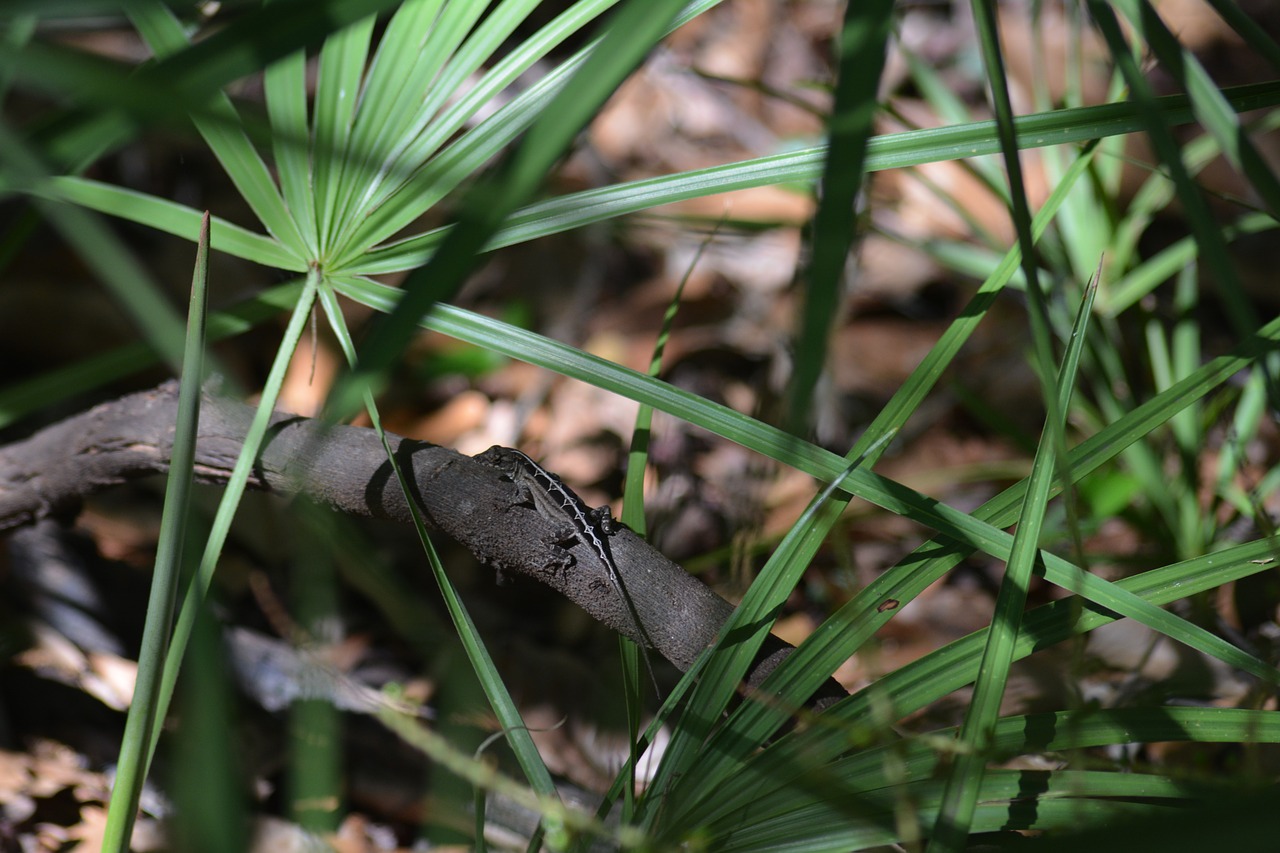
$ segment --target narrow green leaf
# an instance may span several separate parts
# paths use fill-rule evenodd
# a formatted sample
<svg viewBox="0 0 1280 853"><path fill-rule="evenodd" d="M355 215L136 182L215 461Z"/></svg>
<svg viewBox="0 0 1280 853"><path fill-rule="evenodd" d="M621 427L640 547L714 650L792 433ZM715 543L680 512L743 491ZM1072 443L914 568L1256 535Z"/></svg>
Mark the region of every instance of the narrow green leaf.
<svg viewBox="0 0 1280 853"><path fill-rule="evenodd" d="M331 259L332 235L340 225L336 223L342 166L348 149L361 82L376 19L370 16L333 34L326 40L320 55L317 77L314 110L314 138L311 156L317 209L315 213L322 254L317 257L327 264Z"/></svg>
<svg viewBox="0 0 1280 853"><path fill-rule="evenodd" d="M711 794L682 803L683 814L672 819L680 826L703 826L739 813L796 783L809 769L848 754L851 742L870 720L883 719L888 708L890 720L909 715L975 679L985 642L985 629L954 642L882 677L879 681L822 713L823 724L785 737L737 767ZM1280 550L1280 540L1264 539L1124 579L1116 585L1158 606L1267 570ZM1017 640L1016 660L1117 619L1115 613L1067 598L1035 609L1026 618Z"/></svg>
<svg viewBox="0 0 1280 853"><path fill-rule="evenodd" d="M203 138L221 164L238 191L270 234L299 256L306 256L306 245L298 225L291 216L267 166L242 128L235 107L223 92L212 96L206 112L192 112L192 119ZM133 0L128 9L131 19L155 54L162 59L181 54L190 44L185 31L170 9L159 0Z"/></svg>
<svg viewBox="0 0 1280 853"><path fill-rule="evenodd" d="M920 571L907 571L905 580L900 576L913 564L911 558L885 573L832 616L759 686L763 694L781 697L781 703L743 703L707 744L706 755L696 771L701 789L711 790L732 772L732 766L773 734L788 716L787 705L801 706L835 668L855 653L902 606L954 565L923 566ZM1017 265L1018 251L1016 245L1006 256L998 272L984 284L913 373L857 441L852 453L868 453L872 461L880 454L868 450L877 440L902 428L973 331ZM1046 228L1069 191L1073 180L1083 173L1090 156L1082 155L1039 213L1032 229L1037 237ZM983 518L983 509L974 515Z"/></svg>
<svg viewBox="0 0 1280 853"><path fill-rule="evenodd" d="M50 181L49 186L51 196L86 208L141 224L177 236L185 236L189 227L198 226L202 214L190 207L154 196L86 178L62 175ZM253 232L214 216L214 242L212 248L269 267L303 273L307 268L305 256L299 255L273 238Z"/></svg>
<svg viewBox="0 0 1280 853"><path fill-rule="evenodd" d="M511 326L438 304L425 324L429 328L599 386L673 414L826 481L840 475L842 459L826 450L798 441L782 431L608 361ZM1042 552L1048 580L1205 652L1269 680L1279 677L1274 669L1195 625L1148 605L1094 575L1088 575L1062 557ZM1007 561L1011 535L872 472L859 470L844 478L841 488L890 511L914 519L967 546ZM1196 382L1178 386L1178 395L1158 398L1159 406L1145 406L1107 431L1106 438L1122 447L1146 433L1140 425L1166 414L1171 399L1185 406L1188 386L1202 386L1205 375L1197 375ZM341 291L380 310L387 310L400 296L393 290L352 278L336 282ZM1240 352L1254 354L1274 348L1280 327L1279 318L1260 331ZM1095 449L1103 445L1087 441L1079 450ZM1079 468L1085 464L1073 454L1072 465Z"/></svg>
<svg viewBox="0 0 1280 853"><path fill-rule="evenodd" d="M703 744L737 692L780 610L819 548L849 502L850 496L837 493L836 480L825 488L810 504L789 531L765 565L728 621L721 629L702 675L694 687L686 710L674 732L653 785L654 789L673 795L678 803L683 797L676 785L689 777L703 757ZM873 446L867 453L854 459L846 470L846 475L864 463L877 448ZM664 802L649 813L648 826L661 819Z"/></svg>
<svg viewBox="0 0 1280 853"><path fill-rule="evenodd" d="M521 145L503 166L473 188L464 199L458 225L433 259L404 282L405 298L369 338L369 347L362 353L359 370L336 388L330 400L336 412L354 411L369 384L379 382L430 307L459 286L475 258L513 208L529 198L587 120L665 30L678 8L676 0L642 3L632 0L612 19L600 49L589 58L528 131Z"/></svg>
<svg viewBox="0 0 1280 853"><path fill-rule="evenodd" d="M863 165L877 109L877 94L886 58L886 49L894 3L881 0L875 3L847 3L838 46L838 65L834 102L828 124L828 141L817 211L813 223L812 249L807 271L800 325L794 341L795 360L788 391L786 424L792 433L803 434L810 419L813 391L826 360L831 329L838 314L838 306L855 229L856 212L863 179Z"/></svg>
<svg viewBox="0 0 1280 853"><path fill-rule="evenodd" d="M175 430L154 569L141 644L134 694L127 718L107 818L102 849L110 852L127 850L149 765L148 738L151 730L163 716L159 706L160 683L183 565L188 512L194 477L194 462L202 383L208 286L209 218L206 213L197 242L198 249L192 281Z"/></svg>
<svg viewBox="0 0 1280 853"><path fill-rule="evenodd" d="M368 69L355 108L346 147L338 151L337 167L328 178L337 182L329 214L332 231L327 234L326 244L332 254L344 241L342 235L352 226L352 220L362 218L360 198L373 191L377 173L390 158L400 139L400 134L425 90L431 68L444 58L426 52L425 43L431 38L443 0L410 0L401 4L386 26ZM471 8L483 8L484 3L471 3ZM456 8L468 4L451 4Z"/></svg>
<svg viewBox="0 0 1280 853"><path fill-rule="evenodd" d="M485 248L494 249L691 198L772 184L813 182L820 174L826 149L818 147L565 195L516 210ZM865 169L870 172L997 153L992 121L982 121L959 126L910 131L876 137L869 141ZM1015 119L1019 148L1026 149L1081 142L1140 131L1144 126L1135 107L1128 102L1022 116ZM448 232L445 228L384 245L360 258L346 258L344 270L352 274L371 275L415 268L429 258ZM1280 105L1280 83L1267 83L1222 90L1237 112ZM1186 96L1168 96L1156 100L1169 125L1186 124L1194 119Z"/></svg>
<svg viewBox="0 0 1280 853"><path fill-rule="evenodd" d="M313 273L308 277L283 336L262 391L258 407L246 433L242 447L224 490L197 570L188 584L166 660L155 725L150 733L149 756L153 755L162 732L161 725L171 699L186 648L210 587L231 524L267 432L287 369L315 302L318 280Z"/></svg>
<svg viewBox="0 0 1280 853"><path fill-rule="evenodd" d="M1191 230L1195 236L1206 271L1217 284L1228 316L1238 335L1250 335L1257 326L1254 309L1244 297L1239 277L1226 249L1226 245L1201 190L1192 180L1182 156L1181 147L1172 132L1172 123L1161 108L1145 73L1128 49L1128 44L1110 3L1099 0L1087 0L1096 27L1102 35L1129 87L1140 115L1147 127L1148 136L1157 156L1177 188L1177 195ZM1273 405L1280 405L1280 386L1271 378L1268 383Z"/></svg>
<svg viewBox="0 0 1280 853"><path fill-rule="evenodd" d="M424 203L414 203L412 191L406 188L416 171L486 105L538 61L543 60L551 50L614 4L618 0L586 0L575 4L531 36L524 37L490 68L482 71L481 64L491 58L539 0L506 0L499 8L485 18L450 61L441 78L426 93L411 135L412 140L399 156L399 180L385 180L368 204L375 222L363 223L349 242L355 246L371 246L396 233L400 227L380 223L400 221L404 213ZM505 140L511 138L509 133L496 134L497 124L490 125L478 136L499 135ZM481 71L480 80L460 93L466 78ZM457 97L452 104L445 105L449 95ZM563 65L552 74L566 73Z"/></svg>
<svg viewBox="0 0 1280 853"><path fill-rule="evenodd" d="M1189 95L1198 121L1216 140L1222 153L1235 169L1246 178L1252 190L1258 194L1273 216L1280 215L1280 182L1243 129L1238 115L1233 111L1220 90L1196 56L1180 44L1147 0L1116 0L1115 4L1154 52L1162 66Z"/></svg>
<svg viewBox="0 0 1280 853"><path fill-rule="evenodd" d="M309 132L307 114L306 53L298 52L280 60L267 68L264 77L265 95L272 132L273 154L288 214L300 230L304 258L315 259L319 257L319 243L315 218L315 205L309 158Z"/></svg>
<svg viewBox="0 0 1280 853"><path fill-rule="evenodd" d="M1039 546L1039 540L1056 467L1066 459L1059 451L1061 436L1046 419L1018 519L1018 524L1005 574L1000 585L977 679L959 736L960 749L949 774L928 848L941 851L962 849L968 836L976 810L989 752L1014 655ZM1075 379L1097 282L1093 283L1082 302L1055 389L1051 387L1044 389L1062 394L1049 412L1064 412Z"/></svg>

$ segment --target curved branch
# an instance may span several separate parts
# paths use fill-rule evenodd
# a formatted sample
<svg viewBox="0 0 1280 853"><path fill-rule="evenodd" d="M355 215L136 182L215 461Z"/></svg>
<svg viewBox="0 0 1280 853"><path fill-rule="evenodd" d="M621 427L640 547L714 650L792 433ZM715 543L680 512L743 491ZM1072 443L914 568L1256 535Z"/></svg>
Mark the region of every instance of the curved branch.
<svg viewBox="0 0 1280 853"><path fill-rule="evenodd" d="M388 434L389 442L429 526L458 541L484 563L503 571L520 572L552 587L600 621L638 641L628 607L580 541L562 548L551 545L559 532L531 507L521 503L520 490L498 470L447 448ZM177 383L172 382L105 403L0 449L0 531L47 517L74 514L84 496L136 478L166 472L170 459L177 402ZM278 494L303 495L343 513L409 522L412 516L376 433L370 429L326 424L277 411L249 485ZM652 647L681 670L687 670L732 613L732 606L630 531L623 529L610 539L612 554ZM202 404L196 452L196 478L202 482L221 485L229 478L254 411L250 406L206 394ZM747 681L757 685L793 647L771 637ZM822 703L846 693L831 680L814 699Z"/></svg>

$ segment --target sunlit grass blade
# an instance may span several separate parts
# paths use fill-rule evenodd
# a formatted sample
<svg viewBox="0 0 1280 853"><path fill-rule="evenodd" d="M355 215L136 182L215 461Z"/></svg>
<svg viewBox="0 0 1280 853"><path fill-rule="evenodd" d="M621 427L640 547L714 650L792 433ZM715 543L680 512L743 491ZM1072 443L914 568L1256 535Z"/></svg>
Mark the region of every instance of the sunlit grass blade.
<svg viewBox="0 0 1280 853"><path fill-rule="evenodd" d="M565 195L516 210L486 246L491 250L663 205L706 195L774 184L814 182L820 175L826 149L816 147ZM878 136L870 140L864 168L871 172L998 153L991 120L957 126L910 131ZM1143 130L1143 124L1134 105L1126 102L1021 116L1015 120L1020 149L1083 142ZM369 275L412 269L430 257L448 232L440 229L377 248L361 258L344 258L346 272ZM1280 82L1222 90L1237 112L1280 104ZM1194 119L1186 96L1168 96L1156 100L1162 113L1171 125L1186 124Z"/></svg>
<svg viewBox="0 0 1280 853"><path fill-rule="evenodd" d="M724 819L792 785L805 770L848 754L851 742L870 720L882 719L887 708L891 720L907 716L976 678L986 635L985 628L883 676L874 684L824 712L816 726L784 738L738 767L705 802L684 804L688 812L681 818L686 825L702 825ZM1118 581L1117 585L1158 607L1266 570L1280 551L1279 540L1264 539ZM1037 608L1027 615L1016 641L1015 660L1115 620L1116 614L1070 598Z"/></svg>
<svg viewBox="0 0 1280 853"><path fill-rule="evenodd" d="M761 684L761 691L800 703L902 607L950 567L936 571L909 572L904 580L901 571L892 570L882 575L824 623ZM870 451L875 441L902 428L970 336L1018 265L1017 246L1009 250L996 273L986 282L859 439L852 453L868 453L869 462L878 458L885 445ZM707 745L707 756L696 769L703 789L712 790L751 749L751 745L763 742L786 720L787 710L781 703L742 703ZM1072 185L1087 167L1091 154L1083 153L1040 211L1032 227L1037 238L1049 224Z"/></svg>
<svg viewBox="0 0 1280 853"><path fill-rule="evenodd" d="M269 66L264 73L266 102L272 131L272 151L287 212L300 232L305 257L311 259L319 258L319 242L315 217L315 202L309 157L309 131L307 110L306 53L297 52Z"/></svg>
<svg viewBox="0 0 1280 853"><path fill-rule="evenodd" d="M1045 417L1017 527L997 597L980 669L959 736L959 749L944 788L927 849L932 853L962 850L969 836L985 770L988 742L993 731L1009 675L1013 652L1039 551L1039 539L1056 468L1066 463L1063 404L1059 399L1059 387L1074 387L1076 360L1066 361L1055 385L1053 373L1053 346L1047 305L1039 283L1029 207L1020 159L1012 106L996 22L994 5L986 0L973 0L971 5L981 47L989 93L997 118L996 128L1009 186L1010 212L1020 245L1036 369L1041 381ZM1072 346L1082 346L1092 291L1078 317Z"/></svg>
<svg viewBox="0 0 1280 853"><path fill-rule="evenodd" d="M1216 470L1216 490L1223 500L1231 504L1240 515L1253 521L1259 529L1270 532L1273 526L1260 505L1260 498L1271 490L1266 484L1256 484L1247 495L1241 482L1236 479L1246 465L1245 449L1257 436L1259 430L1266 421L1267 414L1264 377L1256 369L1246 379L1231 422L1230 440L1225 443Z"/></svg>
<svg viewBox="0 0 1280 853"><path fill-rule="evenodd" d="M591 0L576 3L534 34L524 38L490 68L481 70L481 65L492 57L512 31L537 4L537 0L505 0L500 9L487 16L452 58L439 81L429 90L419 110L411 141L400 155L400 174L383 182L369 204L373 216L389 221L398 220L395 210L413 207L412 194L404 186L414 178L407 170L415 172L486 105L535 63L544 59L550 51L617 2L613 0ZM393 225L361 224L358 236L351 239L354 245L374 245L399 230ZM466 77L479 72L483 75L475 84L461 91ZM446 96L451 93L458 97L446 105ZM552 73L563 73L563 67Z"/></svg>
<svg viewBox="0 0 1280 853"><path fill-rule="evenodd" d="M962 849L968 836L976 809L990 747L1005 690L1039 548L1039 539L1056 469L1066 463L1065 453L1060 452L1063 425L1055 426L1047 420L1052 414L1046 416L1006 569L1000 586L979 672L959 736L960 747L949 775L928 849L942 851ZM1055 387L1047 382L1044 392L1062 395L1048 410L1052 413L1065 411L1069 396L1065 389L1073 388L1096 289L1096 282L1086 290Z"/></svg>
<svg viewBox="0 0 1280 853"><path fill-rule="evenodd" d="M207 112L192 113L193 122L239 192L269 233L298 256L306 258L306 244L297 223L290 214L268 167L240 125L237 113L228 96L218 93L213 95ZM190 45L187 35L172 11L159 0L138 0L128 7L131 19L155 54L161 59L179 54Z"/></svg>
<svg viewBox="0 0 1280 853"><path fill-rule="evenodd" d="M673 829L662 820L701 789L690 787L688 781L696 764L702 760L702 746L743 681L782 606L850 500L850 496L838 492L833 482L815 497L768 560L727 623L721 628L713 651L674 732L653 786L670 798L649 812L648 823L669 837ZM855 458L846 469L850 471L866 462L866 455Z"/></svg>
<svg viewBox="0 0 1280 853"><path fill-rule="evenodd" d="M311 274L296 303L263 387L257 409L245 435L241 449L223 492L196 572L189 581L166 661L156 722L151 732L150 752L153 756L162 731L161 724L172 696L187 645L200 612L205 606L206 598L235 514L262 446L288 367L314 305L318 283L317 276Z"/></svg>
<svg viewBox="0 0 1280 853"><path fill-rule="evenodd" d="M162 198L82 177L62 176L52 180L49 185L52 196L86 208L141 224L177 236L185 236L189 228L198 227L202 214L191 207ZM297 254L274 238L248 230L214 216L214 249L272 268L304 273L307 267L305 257Z"/></svg>
<svg viewBox="0 0 1280 853"><path fill-rule="evenodd" d="M1019 830L1050 833L1077 829L1083 825L1109 825L1117 819L1166 815L1192 799L1225 795L1228 785L1190 782L1165 776L1082 770L997 770L984 779L977 790L982 803L975 809L973 830L980 833ZM750 851L801 850L836 851L894 848L902 841L896 819L904 801L925 821L938 818L942 784L934 780L917 780L910 783L845 796L813 797L802 807L781 816L708 831L716 850L746 853Z"/></svg>
<svg viewBox="0 0 1280 853"><path fill-rule="evenodd" d="M335 265L345 272L365 272L370 248L410 226L423 209L438 202L505 151L535 122L546 120L542 117L599 46L598 38L580 50L434 156L383 199L379 199L368 216L344 243L344 252ZM499 85L510 81L523 65L535 59L528 48L549 50L616 2L602 3L583 1L543 29L544 38L531 41L526 49L515 52L486 75L479 88L449 109L408 151L415 158L443 144L485 103L478 94L494 95ZM688 6L676 21L676 25L717 4L721 0L701 0ZM402 270L421 266L431 255L421 252Z"/></svg>
<svg viewBox="0 0 1280 853"><path fill-rule="evenodd" d="M1100 309L1110 314L1118 314L1165 279L1171 277L1177 269L1166 266L1171 255L1184 257L1183 263L1193 255L1194 237L1187 237L1153 256L1139 261L1139 241L1151 224L1169 204L1175 194L1176 186L1163 172L1152 168L1147 179L1132 197L1114 228L1106 254L1113 269L1126 271L1126 278L1111 283L1111 288L1118 294L1128 291L1135 285L1125 279L1142 279L1146 290L1129 292L1125 299L1109 297L1106 290L1100 296ZM1190 175L1198 175L1221 154L1218 143L1212 135L1204 134L1183 144L1181 154ZM1261 218L1274 224L1274 217L1246 213L1233 223L1227 222L1223 228L1223 236L1229 243L1256 226L1244 224ZM1250 122L1247 133L1265 134L1280 127L1280 112L1271 111ZM1162 279L1151 281L1156 275L1163 275Z"/></svg>
<svg viewBox="0 0 1280 853"><path fill-rule="evenodd" d="M1175 275L1181 269L1193 262L1199 251L1195 237L1184 237L1161 249L1107 288L1105 303L1099 306L1099 311L1110 317L1118 316ZM1222 237L1230 243L1240 238L1280 228L1280 222L1268 214L1251 213L1221 227Z"/></svg>
<svg viewBox="0 0 1280 853"><path fill-rule="evenodd" d="M127 850L149 765L149 737L159 712L159 690L185 557L185 537L194 473L194 462L202 387L208 284L209 221L207 214L197 240L197 254L192 281L175 429L153 574L138 662L133 699L127 717L104 834L104 851Z"/></svg>
<svg viewBox="0 0 1280 853"><path fill-rule="evenodd" d="M333 34L326 40L319 57L314 102L314 121L311 160L317 209L315 213L322 253L319 257L327 263L330 259L333 235L337 228L341 173L349 145L355 111L376 18L370 16Z"/></svg>
<svg viewBox="0 0 1280 853"><path fill-rule="evenodd" d="M531 126L519 146L502 166L475 185L464 197L457 226L429 263L412 274L404 283L405 297L380 324L361 356L358 369L336 387L329 401L336 413L355 411L366 387L381 383L387 370L431 306L458 289L477 256L512 210L529 199L584 124L661 36L681 5L674 0L643 4L630 0L610 21L599 51L594 52Z"/></svg>
<svg viewBox="0 0 1280 853"><path fill-rule="evenodd" d="M1106 432L1088 441L1073 454L1072 475L1082 475L1145 434L1187 403L1223 381L1247 363L1247 355L1218 359L1169 392L1141 407L1130 417L1109 427ZM441 308L426 325L452 335L494 347L511 345L510 354L573 375L577 359L589 360L595 369L580 373L584 380L600 382L611 369L620 380L628 372L606 362L596 364L591 357L533 335L517 341L521 331L506 327L500 332L477 334L489 321L478 321L474 327L458 312ZM642 382L619 382L622 392L639 399L652 401L660 407L713 428L724 427L726 435L758 449L772 443L778 448L775 458L804 467L812 449L769 439L769 429L754 423L744 432L737 431L751 420L738 415L718 415L701 399L683 400L679 392L667 388L655 393L644 393ZM1055 558L1050 558L1050 579L1071 586L1081 583L1076 569ZM1021 487L1017 487L992 504L993 508L1011 507L1021 493ZM1272 347L1280 325L1279 321L1260 331L1259 341L1270 341ZM1181 630L1168 614L1148 612L1147 620L1171 623L1176 634ZM1106 585L1094 578L1083 581L1099 589L1107 589ZM1241 348L1243 353L1258 352L1258 343ZM546 352L545 360L530 354L540 348ZM676 398L689 405L671 405Z"/></svg>
<svg viewBox="0 0 1280 853"><path fill-rule="evenodd" d="M332 250L345 242L342 235L349 229L363 206L360 199L376 189L377 173L392 162L392 153L400 142L400 135L422 96L435 63L443 60L443 56L427 52L425 42L433 39L437 24L442 13L443 0L411 0L401 4L386 26L369 66L365 71L346 146L339 151L338 167L330 172L329 179L337 181L329 212L331 230L325 242ZM466 4L448 4L455 17L457 9ZM483 3L468 4L474 9L483 8Z"/></svg>
<svg viewBox="0 0 1280 853"><path fill-rule="evenodd" d="M439 305L426 322L427 327L590 382L671 413L826 481L842 475L841 458L824 449L796 440L787 433L603 359L510 326ZM1223 660L1266 678L1277 677L1273 668L1181 618L1149 606L1098 577L1080 574L1080 569L1061 557L1043 552L1047 579ZM910 517L950 538L1002 560L1008 560L1011 535L876 474L860 469L845 477L840 487L892 512ZM1160 406L1141 406L1137 415L1113 426L1106 439L1122 447L1142 436L1141 425L1177 410L1165 408L1172 399L1185 406L1187 388L1179 385L1177 395L1159 399ZM1280 319L1264 328L1244 350L1255 354L1261 346L1272 347L1280 324ZM355 279L338 282L343 292L363 300L378 292L377 287ZM398 296L388 289L383 299L367 303L386 311ZM1102 445L1086 443L1091 454ZM1197 375L1195 386L1205 377Z"/></svg>
<svg viewBox="0 0 1280 853"><path fill-rule="evenodd" d="M1251 334L1258 324L1253 309L1244 297L1239 277L1227 251L1219 229L1201 190L1192 179L1181 156L1181 147L1171 131L1172 125L1164 110L1160 109L1150 83L1136 59L1132 55L1111 5L1100 0L1088 0L1088 8L1131 92L1155 153L1173 182L1188 225L1195 236L1205 268L1217 285L1229 318L1238 335ZM1280 394L1280 389L1272 383L1273 405Z"/></svg>
<svg viewBox="0 0 1280 853"><path fill-rule="evenodd" d="M498 248L706 194L783 183L815 181L820 173L825 149L814 148L567 195L516 210L485 247ZM353 237L344 256L330 259L349 273L373 275L416 268L429 259L449 231L444 228L366 252L366 245L407 225L430 199L425 193L443 193L500 150L503 143L496 143L456 161L444 160L430 168L443 170L422 187L411 182L403 187L403 220L377 226L378 233L363 231ZM317 94L315 167L319 197L321 226L336 204L327 193L334 182L324 177L335 150L341 150L346 105L336 105L334 92L348 82L370 23L340 33L340 47L350 53L327 52L322 55L320 86ZM957 127L912 131L873 138L869 144L865 169L873 171L996 152L987 121ZM1017 121L1021 146L1028 147L1083 141L1142 129L1133 105L1124 103L1021 117ZM115 191L100 189L90 195L87 182L61 178L105 211L168 231L165 219L177 213L195 223L200 213L168 202L134 206L121 202ZM228 240L216 248L261 263L301 271L305 262L269 239L244 232L237 236L228 223L215 231ZM1280 103L1280 83L1223 90L1235 110L1256 109ZM1170 96L1157 100L1171 124L1190 122L1192 116L1186 97ZM395 208L390 201L374 213L380 218ZM341 68L347 75L330 87L322 85L339 74ZM541 101L528 117L542 110Z"/></svg>
<svg viewBox="0 0 1280 853"><path fill-rule="evenodd" d="M654 669L647 656L648 652L626 637L619 635L619 645L624 677L623 692L626 705L629 758L615 780L615 788L621 786L624 798L623 821L631 821L635 813L635 772L641 757L640 726L643 692L642 662L651 675ZM652 407L641 405L637 411L627 459L622 520L625 525L642 537L647 534L644 493L645 472L648 465L653 413ZM650 361L648 374L655 377L660 374L663 356L686 284L704 249L712 236L702 243L673 294L658 331ZM606 799L602 808L607 808L613 800Z"/></svg>
<svg viewBox="0 0 1280 853"><path fill-rule="evenodd" d="M379 436L413 517L413 523L463 647L508 742L532 788L543 798L557 801L558 793L548 771L517 708L501 678L500 674L461 597L447 574L429 537L411 486L382 427L379 412L371 395L366 395L365 410ZM324 287L320 293L321 304L349 364L356 363L356 350L332 288Z"/></svg>
<svg viewBox="0 0 1280 853"><path fill-rule="evenodd" d="M1230 708L1195 708L1168 706L1155 708L1085 709L1005 717L997 722L990 741L992 754L1001 757L1041 753L1065 753L1126 743L1179 742L1261 744L1280 743L1280 712ZM949 757L938 749L938 743L955 736L955 729L944 729L853 752L824 767L824 782L843 794L874 791L895 784L888 768L896 763L903 778L916 780L934 777ZM793 787L774 793L753 812L747 825L795 812L813 801L812 791Z"/></svg>
<svg viewBox="0 0 1280 853"><path fill-rule="evenodd" d="M1233 167L1246 178L1252 190L1258 194L1273 216L1280 215L1280 183L1242 127L1239 117L1229 106L1221 92L1197 57L1179 43L1147 0L1117 0L1116 5L1154 53L1163 68L1188 92L1199 123L1213 136L1223 154Z"/></svg>

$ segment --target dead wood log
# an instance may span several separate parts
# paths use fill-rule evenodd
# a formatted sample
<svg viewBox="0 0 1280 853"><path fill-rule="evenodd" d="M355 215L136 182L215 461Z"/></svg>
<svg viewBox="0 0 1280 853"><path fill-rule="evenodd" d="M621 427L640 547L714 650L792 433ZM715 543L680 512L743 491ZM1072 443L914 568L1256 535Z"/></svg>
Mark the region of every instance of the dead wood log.
<svg viewBox="0 0 1280 853"><path fill-rule="evenodd" d="M427 524L463 545L484 563L502 571L519 572L552 587L601 622L639 642L625 603L580 542L552 544L558 531L532 507L521 503L519 490L500 471L447 448L388 434L391 447ZM73 516L86 495L132 480L168 471L177 407L177 382L108 402L43 429L24 440L0 448L0 531L44 518ZM376 433L371 429L329 424L277 411L250 480L251 487L283 495L303 495L342 513L410 522L411 513ZM712 641L732 612L732 606L630 531L622 529L609 540L616 564L653 648L683 672ZM202 403L194 474L203 483L224 484L229 478L255 410L243 403L206 394ZM771 636L747 680L757 685L793 648ZM845 692L830 679L813 701L822 706Z"/></svg>

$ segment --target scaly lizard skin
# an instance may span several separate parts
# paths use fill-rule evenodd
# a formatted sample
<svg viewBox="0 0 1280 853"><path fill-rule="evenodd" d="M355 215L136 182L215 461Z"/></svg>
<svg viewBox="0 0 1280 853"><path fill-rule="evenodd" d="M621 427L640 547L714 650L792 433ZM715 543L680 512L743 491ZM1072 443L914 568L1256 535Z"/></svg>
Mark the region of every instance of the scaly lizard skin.
<svg viewBox="0 0 1280 853"><path fill-rule="evenodd" d="M592 552L605 569L615 591L628 610L636 631L650 646L645 629L626 590L608 544L608 538L617 527L608 506L591 508L568 486L558 477L547 470L521 451L495 445L474 458L500 469L529 497L539 515L551 521L568 521L577 536ZM644 643L640 647L650 677L657 691L658 685Z"/></svg>

